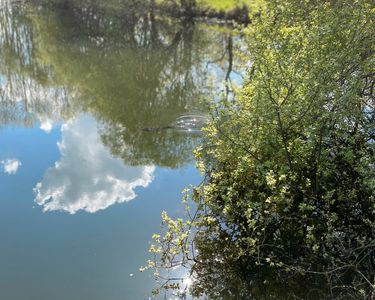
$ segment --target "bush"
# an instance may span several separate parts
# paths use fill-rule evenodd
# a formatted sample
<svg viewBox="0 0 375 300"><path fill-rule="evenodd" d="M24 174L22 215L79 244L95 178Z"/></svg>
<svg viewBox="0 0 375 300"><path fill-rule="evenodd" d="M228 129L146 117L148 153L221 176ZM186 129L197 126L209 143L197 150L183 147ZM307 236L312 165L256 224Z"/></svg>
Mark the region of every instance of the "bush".
<svg viewBox="0 0 375 300"><path fill-rule="evenodd" d="M191 290L196 295L207 293L213 298L233 298L238 287L247 286L247 294L271 298L281 292L286 293L285 289L276 289L279 282L292 286L296 280L312 286L316 283L329 298L349 294L355 297L369 297L374 288L375 262L375 154L374 85L374 9L367 0L317 1L276 0L265 2L258 16L244 32L248 48L246 59L252 63L247 80L235 101L224 101L216 108L217 114L206 130L206 143L196 151L197 164L206 177L205 182L194 190L193 198L198 204L198 211L189 230L190 235L181 244L191 243L199 252L191 257L183 254L182 261L191 260L194 283ZM167 256L164 246L162 267L168 266L177 256ZM274 289L262 290L259 285L272 280ZM182 234L167 226L167 234L174 236ZM160 244L166 245L174 239L159 239ZM294 296L306 293L307 289L295 292Z"/></svg>

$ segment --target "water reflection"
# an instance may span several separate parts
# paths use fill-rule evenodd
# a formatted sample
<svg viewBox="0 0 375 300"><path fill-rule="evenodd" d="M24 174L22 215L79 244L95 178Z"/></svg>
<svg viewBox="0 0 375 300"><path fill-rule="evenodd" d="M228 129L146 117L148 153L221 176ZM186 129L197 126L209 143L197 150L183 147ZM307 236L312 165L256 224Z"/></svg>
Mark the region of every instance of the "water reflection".
<svg viewBox="0 0 375 300"><path fill-rule="evenodd" d="M115 5L115 9L103 9L86 1L63 1L62 5L45 7L33 4L34 0L11 6L0 0L0 121L1 155L0 172L6 172L1 179L0 237L2 244L0 251L0 299L122 299L148 299L153 283L152 279L134 273L146 259L147 241L160 223L160 212L166 209L178 212L182 188L201 179L192 166L176 171L192 161L192 150L199 141L200 135L182 130L169 130L146 131L146 127L180 126L174 122L180 116L191 114L206 115L208 102L225 90L225 86L217 83L226 78L229 69L228 42L231 37L230 31L219 27L175 21L155 16L149 10L139 13L127 12L129 7ZM134 200L138 195L138 200L94 216L77 212L94 213L116 204ZM41 214L41 210L48 212L60 211L64 214ZM194 122L185 127L194 129L201 126ZM37 209L32 209L34 200L37 204Z"/></svg>
<svg viewBox="0 0 375 300"><path fill-rule="evenodd" d="M126 166L121 159L114 158L109 151L100 141L96 121L91 117L83 116L62 126L62 140L57 144L62 157L55 164L55 166L47 170L42 181L38 183L34 190L36 194L36 203L42 206L44 211L62 210L73 214L81 210L94 213L116 203L120 203L132 200L136 197L135 188L140 187L146 187L153 181L154 166Z"/></svg>
<svg viewBox="0 0 375 300"><path fill-rule="evenodd" d="M208 103L218 95L217 85L224 88L219 82L230 77L233 66L233 56L228 46L233 47L230 32L207 25L181 22L156 17L147 11L139 14L129 13L126 9L104 10L94 5L79 5L65 0L65 5L52 9L27 5L16 8L6 7L0 11L0 48L1 52L0 59L0 123L3 127L8 124L30 126L37 124L46 132L50 132L54 124L71 119L83 112L90 113L102 124L100 132L101 139L114 156L122 158L129 165L155 165L176 168L192 161L192 150L199 141L199 136L182 134L182 132L167 130L152 132L142 129L167 127L182 115L207 113Z"/></svg>
<svg viewBox="0 0 375 300"><path fill-rule="evenodd" d="M42 123L42 129L49 131L52 125L52 120L56 120L62 118L67 112L72 110L68 108L69 104L69 96L65 88L54 84L52 68L47 64L39 63L36 57L37 50L37 46L34 40L35 36L31 21L27 16L26 8L21 6L14 7L2 1L2 6L0 10L0 116L0 126L12 125L29 127L38 122Z"/></svg>
<svg viewBox="0 0 375 300"><path fill-rule="evenodd" d="M11 175L16 174L19 168L22 164L20 160L16 159L6 159L1 161L0 160L0 164L2 167L5 174Z"/></svg>

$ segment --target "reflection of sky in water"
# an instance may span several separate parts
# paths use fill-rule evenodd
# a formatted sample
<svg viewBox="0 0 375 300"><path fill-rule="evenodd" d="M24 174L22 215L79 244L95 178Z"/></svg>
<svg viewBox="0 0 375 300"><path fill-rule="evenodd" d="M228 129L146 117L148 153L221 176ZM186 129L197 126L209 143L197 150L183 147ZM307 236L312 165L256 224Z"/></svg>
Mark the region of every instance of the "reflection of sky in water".
<svg viewBox="0 0 375 300"><path fill-rule="evenodd" d="M106 208L114 204L132 200L136 197L135 188L140 187L147 187L153 179L154 166L125 166L122 160L113 157L108 149L101 143L97 128L97 124L93 118L87 116L83 116L75 120L63 125L61 130L62 138L58 145L61 156L60 160L56 162L54 166L48 169L45 173L42 181L37 184L34 190L36 194L36 203L42 206L44 211L62 210L73 214L80 210L92 213Z"/></svg>
<svg viewBox="0 0 375 300"><path fill-rule="evenodd" d="M6 159L1 161L0 160L0 165L2 165L4 173L11 175L17 173L18 169L22 164L19 160L15 159Z"/></svg>
<svg viewBox="0 0 375 300"><path fill-rule="evenodd" d="M0 150L0 299L22 300L27 299L52 300L89 300L148 299L154 281L150 274L136 272L148 259L148 243L153 233L160 231L160 214L165 209L173 217L182 215L181 190L189 184L197 184L202 180L192 164L174 170L151 166L130 167L123 161L111 156L109 149L101 144L95 120L87 116L73 120L60 127L61 121L75 116L80 110L79 96L75 97L76 72L63 72L61 78L55 76L54 69L42 64L57 62L57 66L69 66L69 53L65 56L54 55L56 44L46 45L47 51L40 51L44 39L39 39L45 30L57 35L65 26L46 28L35 13L33 20L44 30L33 30L20 10L20 17L0 20L13 32L19 32L21 45L8 64L2 64L0 72L1 105ZM190 71L198 82L196 88L208 89L204 76L207 72L216 78L216 82L225 76L225 71L211 65L205 70ZM198 44L192 48L197 55L197 63L203 63L197 51L210 52L212 48ZM118 64L121 70L121 62L138 58L125 51ZM169 83L177 79L172 76L162 81L161 90L168 90ZM105 53L117 55L119 49L108 47ZM184 62L183 56L191 50L179 52L182 57L175 62ZM183 65L181 71L177 67L176 76L186 73ZM189 285L191 280L182 273L185 285ZM96 66L96 57L87 57L93 61L87 65ZM3 39L14 35L0 34L0 44ZM48 15L48 24L54 24L54 17ZM152 68L147 68L151 72L144 78L148 82L152 74ZM64 211L69 213L42 213L55 210ZM93 70L89 69L79 74L89 75ZM75 213L79 211L98 212L94 214ZM113 79L121 83L122 75ZM113 205L128 201L127 205ZM57 24L64 25L58 17ZM77 46L81 42L77 34ZM218 88L223 89L224 84L220 83ZM36 51L35 58L30 51ZM117 68L117 60L112 67ZM86 79L77 81L86 83ZM139 92L130 90L130 94ZM8 26L16 26L14 30ZM122 37L122 29L118 37Z"/></svg>
<svg viewBox="0 0 375 300"><path fill-rule="evenodd" d="M0 128L0 161L15 160L22 162L15 174L4 173L2 164L0 168L0 299L22 300L27 299L50 300L87 300L148 299L155 282L151 274L139 273L138 270L150 257L147 251L151 235L160 230L161 212L166 209L171 216L181 216L183 209L181 202L181 192L189 183L198 184L201 179L194 167L190 165L177 170L157 168L153 171L144 167L134 168L118 165L119 160L110 157L108 152L99 145L95 121L89 117L83 117L65 124L60 130L59 125L54 126L48 135L39 128L39 124L29 128L9 127ZM145 188L135 189L137 196L136 201L131 201L125 205L113 205L94 214L80 213L72 215L65 213L44 213L37 205L33 205L34 194L32 190L38 182L47 184L46 177L71 181L78 180L86 184L93 183L95 171L109 174L115 178L131 183L136 181L144 175L153 176L153 181ZM105 159L112 167L104 168L98 164L83 171L84 162L80 161L79 151L86 152L84 157L89 163L98 158ZM56 163L67 166L69 154L77 175L71 178L56 169ZM81 146L73 145L80 137ZM66 145L65 150L61 151L62 144ZM84 181L83 175L90 177ZM57 187L57 181L51 187ZM55 145L59 140L60 146Z"/></svg>
<svg viewBox="0 0 375 300"><path fill-rule="evenodd" d="M48 118L42 118L40 122L40 129L47 133L50 133L53 128L53 121Z"/></svg>

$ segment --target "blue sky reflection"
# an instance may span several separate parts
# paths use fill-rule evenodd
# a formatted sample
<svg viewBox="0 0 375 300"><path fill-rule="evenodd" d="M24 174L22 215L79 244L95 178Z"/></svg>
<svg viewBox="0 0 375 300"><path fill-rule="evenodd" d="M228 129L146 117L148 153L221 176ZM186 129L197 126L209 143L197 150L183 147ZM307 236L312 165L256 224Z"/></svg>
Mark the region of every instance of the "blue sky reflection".
<svg viewBox="0 0 375 300"><path fill-rule="evenodd" d="M61 126L62 139L58 144L61 157L52 168L47 169L42 180L34 187L35 202L43 207L43 211L63 211L74 214L81 210L92 213L102 210L116 203L128 202L136 197L135 188L140 187L147 187L153 180L153 174L156 166L126 166L121 159L113 157L108 149L101 143L97 123L92 117L82 116Z"/></svg>

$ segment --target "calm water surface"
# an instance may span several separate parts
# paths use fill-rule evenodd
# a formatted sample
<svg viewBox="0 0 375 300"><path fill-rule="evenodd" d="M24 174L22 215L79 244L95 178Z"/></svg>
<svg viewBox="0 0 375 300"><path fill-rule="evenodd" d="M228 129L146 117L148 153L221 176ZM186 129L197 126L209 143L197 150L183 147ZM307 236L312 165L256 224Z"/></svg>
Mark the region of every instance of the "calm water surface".
<svg viewBox="0 0 375 300"><path fill-rule="evenodd" d="M199 141L199 134L167 127L182 115L192 114L204 115L207 111L207 99L214 99L221 90L225 91L223 80L236 80L231 60L233 41L228 29L216 26L178 22L167 18L156 17L149 13L139 14L131 13L124 7L116 9L68 5L57 8L47 8L31 4L12 5L0 0L0 269L0 299L21 300L148 299L154 283L151 275L137 272L149 257L147 251L151 235L160 230L160 214L164 209L172 216L182 215L181 190L189 184L197 184L201 179L192 162L192 150Z"/></svg>

